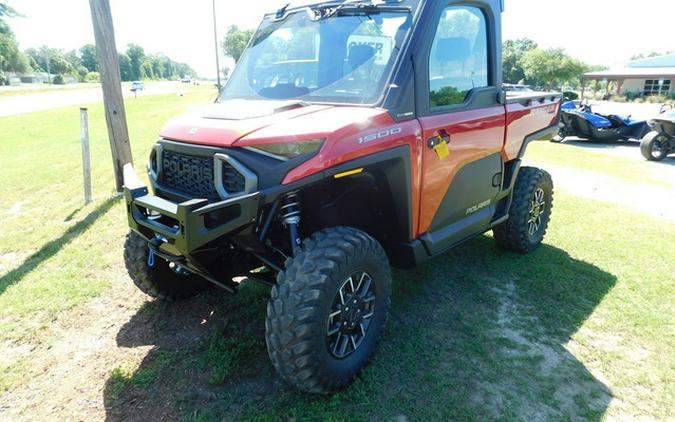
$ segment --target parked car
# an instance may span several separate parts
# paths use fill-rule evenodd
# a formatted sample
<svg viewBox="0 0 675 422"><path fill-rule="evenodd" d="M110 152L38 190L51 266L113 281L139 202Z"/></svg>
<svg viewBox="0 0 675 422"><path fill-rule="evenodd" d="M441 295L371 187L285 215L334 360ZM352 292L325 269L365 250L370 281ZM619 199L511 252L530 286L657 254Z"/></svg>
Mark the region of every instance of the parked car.
<svg viewBox="0 0 675 422"><path fill-rule="evenodd" d="M651 131L644 136L641 141L640 146L641 153L644 158L651 161L659 161L664 159L667 155L675 153L675 110L672 105L662 107L661 112L657 117L649 121Z"/></svg>
<svg viewBox="0 0 675 422"><path fill-rule="evenodd" d="M144 90L144 83L140 81L133 81L131 84L131 91L140 91Z"/></svg>
<svg viewBox="0 0 675 422"><path fill-rule="evenodd" d="M614 141L624 139L641 139L650 129L646 121L633 119L631 116L605 115L593 112L592 107L587 100L578 102L572 101L565 101L561 107L560 129L552 141L559 142L570 136L575 136L579 138L598 141Z"/></svg>
<svg viewBox="0 0 675 422"><path fill-rule="evenodd" d="M148 162L150 189L140 181L130 164L125 167L125 199L130 229L123 252L130 277L140 290L160 300L186 299L213 285L233 293L239 287L233 276L245 276L272 286L266 314L266 342L271 362L284 380L304 391L327 394L349 385L374 354L391 307L391 266L410 268L491 229L498 246L521 253L532 252L543 240L551 214L553 185L550 175L542 169L522 166L521 160L530 142L558 130L560 93L503 93L501 82L501 0L477 0L459 4L435 1L403 0L399 2L339 1L282 9L266 15L215 104L203 111L177 117L166 124Z"/></svg>

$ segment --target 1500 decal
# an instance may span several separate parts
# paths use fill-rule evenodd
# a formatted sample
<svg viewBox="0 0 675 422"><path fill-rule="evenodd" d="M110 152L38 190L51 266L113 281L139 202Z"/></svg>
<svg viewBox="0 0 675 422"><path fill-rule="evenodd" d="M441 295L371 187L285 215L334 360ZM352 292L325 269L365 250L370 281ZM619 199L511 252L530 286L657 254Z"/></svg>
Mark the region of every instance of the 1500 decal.
<svg viewBox="0 0 675 422"><path fill-rule="evenodd" d="M394 127L394 128L383 130L376 133L369 134L358 138L358 144L362 144L374 141L383 138L393 135L401 133L402 130L401 127Z"/></svg>

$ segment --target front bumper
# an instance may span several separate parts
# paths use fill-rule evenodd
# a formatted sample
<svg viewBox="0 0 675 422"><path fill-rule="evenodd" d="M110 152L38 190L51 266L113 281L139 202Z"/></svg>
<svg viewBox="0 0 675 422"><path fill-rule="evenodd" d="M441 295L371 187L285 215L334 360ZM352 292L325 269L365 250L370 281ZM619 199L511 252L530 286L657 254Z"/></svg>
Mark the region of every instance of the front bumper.
<svg viewBox="0 0 675 422"><path fill-rule="evenodd" d="M176 256L187 256L197 249L218 238L237 231L257 221L260 202L259 192L241 195L213 203L205 199L193 199L182 202L173 202L150 194L147 187L137 177L131 164L124 167L124 194L129 225L131 229L150 241L159 235L162 239L161 250L165 253Z"/></svg>

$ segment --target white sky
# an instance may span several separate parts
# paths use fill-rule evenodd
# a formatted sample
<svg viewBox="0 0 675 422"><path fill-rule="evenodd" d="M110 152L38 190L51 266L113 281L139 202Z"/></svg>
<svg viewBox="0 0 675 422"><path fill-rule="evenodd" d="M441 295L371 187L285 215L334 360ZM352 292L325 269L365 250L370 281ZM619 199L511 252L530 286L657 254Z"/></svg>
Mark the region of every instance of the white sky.
<svg viewBox="0 0 675 422"><path fill-rule="evenodd" d="M503 39L526 37L532 38L543 47L563 47L571 54L589 63L620 67L633 54L641 52L675 50L675 39L670 32L669 23L675 15L675 0L643 0L639 1L595 0L506 0L506 11L503 17ZM211 0L111 0L118 50L123 51L128 43L134 42L144 47L146 52L156 53L163 52L174 60L187 62L202 76L215 77L215 67ZM9 20L22 49L44 45L69 50L94 42L88 0L6 0L26 17ZM226 28L234 23L242 28L255 28L263 14L284 4L287 0L216 0L219 38L223 37Z"/></svg>

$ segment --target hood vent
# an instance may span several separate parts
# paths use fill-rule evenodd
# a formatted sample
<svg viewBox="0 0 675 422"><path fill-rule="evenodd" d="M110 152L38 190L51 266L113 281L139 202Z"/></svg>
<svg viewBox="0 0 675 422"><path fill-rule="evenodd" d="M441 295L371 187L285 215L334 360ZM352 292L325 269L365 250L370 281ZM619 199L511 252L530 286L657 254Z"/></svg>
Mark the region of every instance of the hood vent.
<svg viewBox="0 0 675 422"><path fill-rule="evenodd" d="M264 117L307 105L302 101L298 100L282 101L250 100L234 99L236 100L229 100L217 103L210 107L204 112L203 117L210 119L233 120L243 120Z"/></svg>

